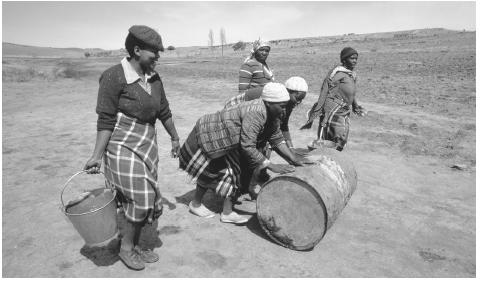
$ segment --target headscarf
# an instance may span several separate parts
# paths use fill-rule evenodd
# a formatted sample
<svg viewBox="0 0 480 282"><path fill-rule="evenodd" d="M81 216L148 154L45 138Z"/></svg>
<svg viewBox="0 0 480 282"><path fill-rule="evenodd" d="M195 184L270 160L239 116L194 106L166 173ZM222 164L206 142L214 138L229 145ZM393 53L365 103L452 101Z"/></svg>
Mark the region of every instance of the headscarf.
<svg viewBox="0 0 480 282"><path fill-rule="evenodd" d="M347 58L354 54L357 54L358 56L358 52L354 49L350 47L347 47L343 48L340 54L340 61L342 62Z"/></svg>
<svg viewBox="0 0 480 282"><path fill-rule="evenodd" d="M302 77L294 76L292 77L290 77L285 83L285 87L290 90L305 92L308 92L308 85L306 81Z"/></svg>
<svg viewBox="0 0 480 282"><path fill-rule="evenodd" d="M266 40L263 40L259 38L259 39L254 41L253 44L251 51L250 49L250 54L245 60L246 63L249 60L254 58L254 54L262 47L267 47L271 48L271 47L270 43Z"/></svg>
<svg viewBox="0 0 480 282"><path fill-rule="evenodd" d="M260 98L265 101L270 102L286 102L290 100L290 96L286 88L283 84L279 83L271 82L265 85L262 91Z"/></svg>

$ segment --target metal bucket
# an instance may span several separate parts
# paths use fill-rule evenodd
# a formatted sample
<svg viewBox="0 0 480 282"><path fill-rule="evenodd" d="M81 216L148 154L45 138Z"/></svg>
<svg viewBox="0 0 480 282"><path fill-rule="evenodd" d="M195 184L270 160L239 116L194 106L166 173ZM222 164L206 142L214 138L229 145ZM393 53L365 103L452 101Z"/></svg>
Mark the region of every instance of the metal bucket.
<svg viewBox="0 0 480 282"><path fill-rule="evenodd" d="M103 188L93 190L81 194L76 200L68 202L66 206L63 199L64 192L71 180L78 175L87 171L80 171L68 179L63 188L60 197L62 205L62 211L67 217L84 240L87 246L92 247L101 246L105 245L118 236L117 215L117 206L115 201L116 191L114 190Z"/></svg>

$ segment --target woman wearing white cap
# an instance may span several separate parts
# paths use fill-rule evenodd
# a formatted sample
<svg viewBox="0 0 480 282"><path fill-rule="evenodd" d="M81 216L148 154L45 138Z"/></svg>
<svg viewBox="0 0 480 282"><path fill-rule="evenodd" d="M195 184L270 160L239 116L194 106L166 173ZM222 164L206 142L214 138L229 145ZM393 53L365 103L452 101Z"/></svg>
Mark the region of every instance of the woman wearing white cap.
<svg viewBox="0 0 480 282"><path fill-rule="evenodd" d="M292 76L285 82L285 86L290 96L290 100L286 107L286 114L282 119L280 124L280 128L283 134L285 140L289 148L294 148L293 144L292 139L289 132L289 128L288 124L290 116L294 108L301 103L304 98L305 98L308 91L308 85L306 81L302 77L296 76ZM263 87L248 89L247 91L236 96L227 101L224 108L228 108L243 102L248 101L254 100L260 98L262 93Z"/></svg>
<svg viewBox="0 0 480 282"><path fill-rule="evenodd" d="M285 87L278 83L269 83L264 87L260 99L245 102L233 107L212 114L208 114L200 118L180 150L179 159L179 166L188 173L196 184L196 193L194 199L189 205L189 210L194 214L201 217L212 217L216 215L202 204L202 197L208 189L212 189L219 195L225 199L220 220L223 222L240 224L248 221L248 219L232 211L232 199L240 190L242 174L250 172L257 176L259 170L266 168L277 173L285 173L294 171L293 165L299 166L303 163L296 159L287 146L280 130L279 119L285 112L290 96ZM269 161L258 148L264 147L267 141L290 165L275 164ZM250 178L255 182L255 176Z"/></svg>

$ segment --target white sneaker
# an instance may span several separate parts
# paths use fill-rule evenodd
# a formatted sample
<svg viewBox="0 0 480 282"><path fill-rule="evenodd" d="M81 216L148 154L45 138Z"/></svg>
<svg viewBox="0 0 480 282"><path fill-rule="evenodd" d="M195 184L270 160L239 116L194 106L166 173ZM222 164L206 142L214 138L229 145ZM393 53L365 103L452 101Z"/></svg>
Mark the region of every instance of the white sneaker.
<svg viewBox="0 0 480 282"><path fill-rule="evenodd" d="M191 204L193 203L191 201L189 204L189 211L193 214L203 218L211 218L215 216L215 213L207 208L202 204L201 203L199 207L195 207Z"/></svg>
<svg viewBox="0 0 480 282"><path fill-rule="evenodd" d="M232 211L230 214L226 215L222 212L220 217L220 221L226 223L242 224L248 222L249 219L246 217L240 215L235 212Z"/></svg>

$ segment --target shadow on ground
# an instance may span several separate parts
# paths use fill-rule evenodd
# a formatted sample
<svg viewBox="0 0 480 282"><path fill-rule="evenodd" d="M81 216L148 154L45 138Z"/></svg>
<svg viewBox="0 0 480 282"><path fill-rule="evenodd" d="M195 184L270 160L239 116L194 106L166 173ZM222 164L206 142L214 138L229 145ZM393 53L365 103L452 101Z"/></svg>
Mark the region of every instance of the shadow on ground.
<svg viewBox="0 0 480 282"><path fill-rule="evenodd" d="M98 266L107 266L115 264L119 259L118 254L120 249L121 235L110 241L106 246L98 247L91 247L84 245L80 250L81 254ZM139 241L139 246L142 248L153 249L162 247L163 243L159 237L161 231L158 230L158 220L156 220L151 224L146 224L142 229ZM117 214L117 221L119 232L119 234L122 234L127 222L122 211Z"/></svg>

